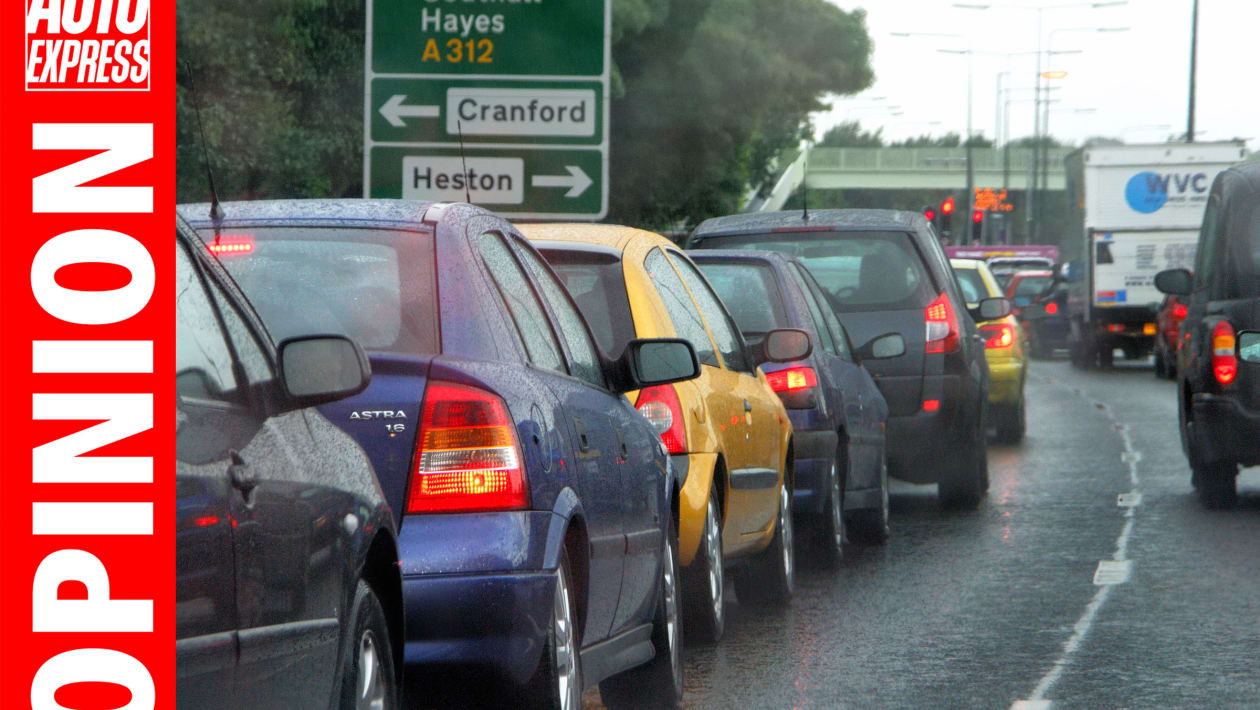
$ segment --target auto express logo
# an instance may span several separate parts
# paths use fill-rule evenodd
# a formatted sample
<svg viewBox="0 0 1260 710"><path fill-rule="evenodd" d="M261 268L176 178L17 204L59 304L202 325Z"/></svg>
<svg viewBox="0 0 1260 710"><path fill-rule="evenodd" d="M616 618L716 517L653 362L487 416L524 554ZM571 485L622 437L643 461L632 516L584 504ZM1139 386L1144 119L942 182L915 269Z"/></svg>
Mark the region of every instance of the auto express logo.
<svg viewBox="0 0 1260 710"><path fill-rule="evenodd" d="M141 91L149 89L150 67L150 47L149 0L27 0L25 62L25 86L28 91L49 90L120 90Z"/></svg>
<svg viewBox="0 0 1260 710"><path fill-rule="evenodd" d="M1167 205L1179 206L1204 202L1211 182L1207 173L1166 173L1162 174L1151 171L1143 171L1134 175L1128 180L1125 190L1125 199L1129 206L1139 213L1150 214L1158 211Z"/></svg>

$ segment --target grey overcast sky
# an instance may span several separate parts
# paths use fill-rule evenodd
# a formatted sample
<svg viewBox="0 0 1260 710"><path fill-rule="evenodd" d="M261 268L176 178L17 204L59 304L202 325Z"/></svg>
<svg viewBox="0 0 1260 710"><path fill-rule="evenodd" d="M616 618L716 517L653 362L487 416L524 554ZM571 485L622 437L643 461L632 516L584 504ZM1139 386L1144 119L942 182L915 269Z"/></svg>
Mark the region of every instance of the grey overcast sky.
<svg viewBox="0 0 1260 710"><path fill-rule="evenodd" d="M883 127L885 138L898 139L913 135L964 132L966 121L966 56L937 52L941 49L974 49L973 130L993 138L998 73L1007 69L1008 58L980 52L1030 52L1009 58L1013 87L1033 87L1037 41L1037 5L1075 4L1072 0L957 0L972 5L991 5L985 10L954 8L954 0L828 0L846 10L864 7L874 46L875 85L860 94L834 100L831 110L814 116L819 137L830 126L846 120L860 120L865 128ZM1057 55L1043 60L1043 69L1068 71L1067 77L1056 80L1050 134L1077 143L1091 136L1119 137L1129 143L1159 141L1186 130L1192 0L1131 0L1125 5L1104 8L1074 7L1044 10L1044 44L1055 50L1082 50L1080 54ZM1246 137L1251 151L1260 147L1260 0L1200 0L1196 128L1200 141ZM1033 134L1032 90L1011 92L1010 135L1014 138ZM895 37L894 32L945 33L961 37ZM1101 33L1096 28L1128 28L1125 32ZM900 106L901 116L890 115L889 106Z"/></svg>

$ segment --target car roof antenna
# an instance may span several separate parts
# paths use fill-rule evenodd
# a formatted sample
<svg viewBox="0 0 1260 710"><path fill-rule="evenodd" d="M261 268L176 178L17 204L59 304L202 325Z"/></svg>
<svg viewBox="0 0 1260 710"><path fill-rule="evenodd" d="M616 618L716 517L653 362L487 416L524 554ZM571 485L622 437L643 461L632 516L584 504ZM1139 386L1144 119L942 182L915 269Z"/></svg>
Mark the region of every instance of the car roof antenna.
<svg viewBox="0 0 1260 710"><path fill-rule="evenodd" d="M810 144L807 140L805 145L804 168L804 174L802 182L803 204L803 221L808 222L810 218L808 208L808 178L809 168Z"/></svg>
<svg viewBox="0 0 1260 710"><path fill-rule="evenodd" d="M462 121L457 120L457 129L459 138L460 154L465 180L465 184L466 202L471 205L470 186L471 181L466 161L462 129Z"/></svg>
<svg viewBox="0 0 1260 710"><path fill-rule="evenodd" d="M215 245L219 243L221 223L226 215L220 202L214 180L210 161L208 144L205 136L200 107L194 82L191 67L188 62L183 61L184 69L188 82L188 93L196 118L210 195L210 216L214 226L215 236Z"/></svg>

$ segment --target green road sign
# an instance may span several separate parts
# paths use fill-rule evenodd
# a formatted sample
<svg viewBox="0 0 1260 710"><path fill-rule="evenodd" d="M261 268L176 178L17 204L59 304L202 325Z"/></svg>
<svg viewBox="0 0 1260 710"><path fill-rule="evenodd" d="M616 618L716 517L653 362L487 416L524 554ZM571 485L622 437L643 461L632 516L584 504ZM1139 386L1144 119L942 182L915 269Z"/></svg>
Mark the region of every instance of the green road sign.
<svg viewBox="0 0 1260 710"><path fill-rule="evenodd" d="M364 116L364 195L371 197L453 201L464 201L466 186L473 202L516 219L543 218L600 219L606 214L608 201L607 170L611 0L368 0ZM459 159L461 138L467 158L467 171Z"/></svg>
<svg viewBox="0 0 1260 710"><path fill-rule="evenodd" d="M461 202L468 196L473 203L514 219L580 218L599 219L606 213L605 165L604 152L598 148L578 149L538 149L502 148L466 149L462 158L458 146L441 148L414 148L378 145L372 149L369 197Z"/></svg>
<svg viewBox="0 0 1260 710"><path fill-rule="evenodd" d="M549 81L505 82L501 80L390 79L376 78L370 88L370 135L373 142L458 142L461 129L465 144L540 142L551 144L600 145L603 141L603 84L599 80L579 82Z"/></svg>
<svg viewBox="0 0 1260 710"><path fill-rule="evenodd" d="M606 73L605 39L607 24L607 3L596 0L521 0L517 2L475 2L444 0L369 0L370 71L374 74L413 74L598 77Z"/></svg>

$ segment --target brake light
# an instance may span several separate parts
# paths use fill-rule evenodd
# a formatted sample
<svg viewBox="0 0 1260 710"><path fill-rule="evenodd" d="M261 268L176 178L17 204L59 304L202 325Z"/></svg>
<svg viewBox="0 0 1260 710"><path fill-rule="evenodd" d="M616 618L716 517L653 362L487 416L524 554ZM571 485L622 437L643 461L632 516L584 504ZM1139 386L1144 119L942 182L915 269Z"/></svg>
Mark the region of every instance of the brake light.
<svg viewBox="0 0 1260 710"><path fill-rule="evenodd" d="M407 503L407 513L519 509L528 506L528 496L523 468L523 459L512 420L502 399L494 394L478 388L449 382L430 381L425 394L417 455Z"/></svg>
<svg viewBox="0 0 1260 710"><path fill-rule="evenodd" d="M923 410L929 412L935 412L940 410L940 400L936 399L931 399L923 401Z"/></svg>
<svg viewBox="0 0 1260 710"><path fill-rule="evenodd" d="M1178 303L1174 305L1172 312L1172 317L1175 321L1180 322L1184 320L1188 314L1188 309L1186 305Z"/></svg>
<svg viewBox="0 0 1260 710"><path fill-rule="evenodd" d="M925 353L946 353L955 352L960 349L960 342L958 321L952 305L946 293L943 293L925 309L926 329Z"/></svg>
<svg viewBox="0 0 1260 710"><path fill-rule="evenodd" d="M1003 323L999 324L987 325L980 328L980 332L987 336L985 347L988 349L998 349L1011 347L1015 341L1015 331L1013 326L1009 324Z"/></svg>
<svg viewBox="0 0 1260 710"><path fill-rule="evenodd" d="M686 453L686 445L683 410L673 385L661 385L646 388L640 391L635 407L649 422L660 436L662 441L669 453L676 454Z"/></svg>
<svg viewBox="0 0 1260 710"><path fill-rule="evenodd" d="M1106 328L1108 332L1113 333L1123 333L1126 327L1122 324L1109 324Z"/></svg>
<svg viewBox="0 0 1260 710"><path fill-rule="evenodd" d="M794 367L783 370L767 373L766 378L774 392L788 392L817 387L816 373L812 367Z"/></svg>
<svg viewBox="0 0 1260 710"><path fill-rule="evenodd" d="M1056 315L1059 310L1059 305L1055 302L1050 302L1045 305L1045 313L1048 315Z"/></svg>
<svg viewBox="0 0 1260 710"><path fill-rule="evenodd" d="M1237 372L1237 361L1235 353L1236 340L1234 327L1227 321L1219 321L1214 328L1212 335L1212 360L1213 372L1218 382L1222 385L1229 385L1235 379Z"/></svg>
<svg viewBox="0 0 1260 710"><path fill-rule="evenodd" d="M210 252L216 256L235 255L249 253L254 250L254 239L248 235L221 235L211 244L207 247Z"/></svg>

